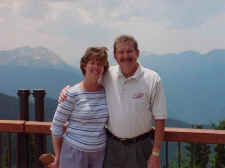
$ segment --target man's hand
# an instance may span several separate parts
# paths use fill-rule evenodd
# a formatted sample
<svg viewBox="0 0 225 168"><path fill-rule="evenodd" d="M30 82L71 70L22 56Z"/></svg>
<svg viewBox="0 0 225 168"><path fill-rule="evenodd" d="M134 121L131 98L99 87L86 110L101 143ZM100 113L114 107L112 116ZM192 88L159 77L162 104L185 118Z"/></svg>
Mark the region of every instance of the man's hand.
<svg viewBox="0 0 225 168"><path fill-rule="evenodd" d="M67 96L66 97L66 92L70 87L70 85L68 85L62 89L58 98L58 102L60 103L64 101L65 100Z"/></svg>
<svg viewBox="0 0 225 168"><path fill-rule="evenodd" d="M151 156L149 157L147 165L148 163L148 168L160 168L160 151L162 142L164 138L165 132L164 133L165 124L165 120L155 120L155 125L154 142Z"/></svg>
<svg viewBox="0 0 225 168"><path fill-rule="evenodd" d="M160 168L160 156L157 156L151 155L148 160L147 164L147 168Z"/></svg>

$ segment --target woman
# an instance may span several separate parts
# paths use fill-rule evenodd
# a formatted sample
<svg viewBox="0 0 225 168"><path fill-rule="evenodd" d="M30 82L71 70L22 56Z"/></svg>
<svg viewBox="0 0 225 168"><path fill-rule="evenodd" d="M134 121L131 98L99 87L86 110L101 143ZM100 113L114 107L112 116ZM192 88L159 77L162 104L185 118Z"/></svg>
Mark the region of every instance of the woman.
<svg viewBox="0 0 225 168"><path fill-rule="evenodd" d="M106 133L104 129L104 126L108 119L108 111L106 101L104 88L99 83L100 78L108 69L109 65L107 59L107 49L104 47L89 47L86 51L80 62L80 68L84 76L84 80L77 84L67 90L67 99L63 102L58 104L53 120L51 128L52 134L52 139L55 155L55 159L53 163L49 165L49 168L102 168L106 142ZM63 128L65 123L67 123L67 127L63 135Z"/></svg>

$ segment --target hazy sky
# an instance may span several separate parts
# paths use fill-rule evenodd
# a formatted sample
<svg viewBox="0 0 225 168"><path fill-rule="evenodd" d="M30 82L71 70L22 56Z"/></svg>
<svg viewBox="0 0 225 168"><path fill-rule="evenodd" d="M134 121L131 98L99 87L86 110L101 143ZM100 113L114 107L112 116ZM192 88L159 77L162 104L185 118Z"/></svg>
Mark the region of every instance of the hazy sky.
<svg viewBox="0 0 225 168"><path fill-rule="evenodd" d="M221 48L225 49L225 0L125 0L0 0L0 50L8 49L25 46L29 46L33 47L40 46L46 47L52 50L61 56L67 63L76 64L87 47L95 45L100 46L105 45L111 49L115 37L121 34L129 34L134 36L138 41L141 50L149 51L155 53L180 52L186 50L195 50L203 53L216 48Z"/></svg>

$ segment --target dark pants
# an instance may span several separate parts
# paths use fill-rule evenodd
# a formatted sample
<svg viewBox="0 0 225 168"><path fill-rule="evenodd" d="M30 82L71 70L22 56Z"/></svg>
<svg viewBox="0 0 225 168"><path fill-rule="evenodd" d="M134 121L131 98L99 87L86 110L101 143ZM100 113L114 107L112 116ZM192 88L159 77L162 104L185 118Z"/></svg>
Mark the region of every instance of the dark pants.
<svg viewBox="0 0 225 168"><path fill-rule="evenodd" d="M134 143L123 143L115 139L111 136L108 136L108 140L106 150L106 154L104 162L104 168L147 168L147 161L152 151L153 144L152 141L153 138L150 136L144 139Z"/></svg>

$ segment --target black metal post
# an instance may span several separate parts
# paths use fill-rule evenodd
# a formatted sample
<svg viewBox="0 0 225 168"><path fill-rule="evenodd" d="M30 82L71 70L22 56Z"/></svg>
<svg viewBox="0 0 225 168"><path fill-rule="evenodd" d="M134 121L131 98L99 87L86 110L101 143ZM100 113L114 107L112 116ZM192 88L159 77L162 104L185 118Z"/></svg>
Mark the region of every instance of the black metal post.
<svg viewBox="0 0 225 168"><path fill-rule="evenodd" d="M223 168L222 163L222 155L221 157L222 151L222 147L224 147L220 144L218 144L218 153L217 151L218 159L218 163L217 164L218 168Z"/></svg>
<svg viewBox="0 0 225 168"><path fill-rule="evenodd" d="M12 166L12 146L11 133L8 133L8 168L11 168Z"/></svg>
<svg viewBox="0 0 225 168"><path fill-rule="evenodd" d="M35 101L35 120L38 121L44 121L44 98L46 93L45 90L41 90L39 89L37 90L33 90L33 94ZM36 134L35 137L35 142L37 146L37 151L36 155L39 156L43 153L46 153L47 149L47 139L46 135L40 134ZM41 166L39 161L36 166L39 167Z"/></svg>
<svg viewBox="0 0 225 168"><path fill-rule="evenodd" d="M194 162L195 148L195 144L194 143L190 143L191 147L191 168L194 168ZM192 128L193 128L193 127L192 126Z"/></svg>
<svg viewBox="0 0 225 168"><path fill-rule="evenodd" d="M28 168L29 159L28 148L29 139L28 141L28 135L23 133L18 133L17 136L17 164L18 168ZM17 95L18 93L20 105L20 120L24 120L28 121L29 119L29 99L30 91L28 90L18 90Z"/></svg>
<svg viewBox="0 0 225 168"><path fill-rule="evenodd" d="M181 168L181 144L182 143L178 142L178 168Z"/></svg>
<svg viewBox="0 0 225 168"><path fill-rule="evenodd" d="M3 138L2 133L0 133L0 163L3 163L2 162L2 158L3 150L2 145L3 147L2 142L2 136ZM2 165L0 164L0 168L2 168Z"/></svg>
<svg viewBox="0 0 225 168"><path fill-rule="evenodd" d="M170 167L169 166L168 161L168 141L166 141L166 168Z"/></svg>

